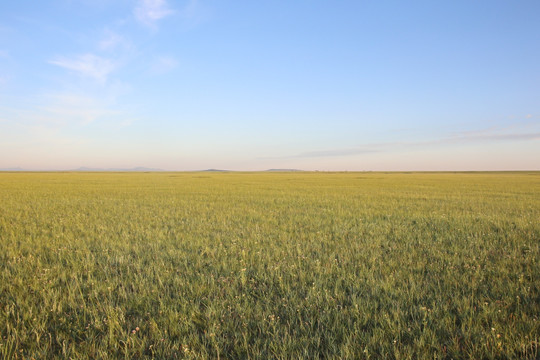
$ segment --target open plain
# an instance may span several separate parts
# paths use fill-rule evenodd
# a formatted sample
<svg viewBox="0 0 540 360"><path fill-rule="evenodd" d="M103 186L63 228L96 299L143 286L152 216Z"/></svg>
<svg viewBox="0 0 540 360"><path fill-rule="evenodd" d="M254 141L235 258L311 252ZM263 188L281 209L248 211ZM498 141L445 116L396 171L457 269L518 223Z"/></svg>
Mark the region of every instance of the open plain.
<svg viewBox="0 0 540 360"><path fill-rule="evenodd" d="M540 335L540 172L491 173L213 173L58 173L0 173L0 352L4 359L85 358L169 359L196 358L290 359L294 358L393 359L467 359L538 358Z"/></svg>

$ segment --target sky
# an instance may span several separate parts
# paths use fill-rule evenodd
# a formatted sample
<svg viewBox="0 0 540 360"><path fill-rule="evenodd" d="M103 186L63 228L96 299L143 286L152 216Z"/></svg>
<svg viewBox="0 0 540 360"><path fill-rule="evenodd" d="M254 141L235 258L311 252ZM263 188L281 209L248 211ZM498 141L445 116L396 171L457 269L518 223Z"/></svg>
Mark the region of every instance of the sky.
<svg viewBox="0 0 540 360"><path fill-rule="evenodd" d="M273 168L332 171L540 170L540 1L463 0L439 1L337 0L252 1L198 0L20 0L0 2L0 169L67 170L81 167L102 168L148 167L169 170L200 170L210 168L253 171Z"/></svg>

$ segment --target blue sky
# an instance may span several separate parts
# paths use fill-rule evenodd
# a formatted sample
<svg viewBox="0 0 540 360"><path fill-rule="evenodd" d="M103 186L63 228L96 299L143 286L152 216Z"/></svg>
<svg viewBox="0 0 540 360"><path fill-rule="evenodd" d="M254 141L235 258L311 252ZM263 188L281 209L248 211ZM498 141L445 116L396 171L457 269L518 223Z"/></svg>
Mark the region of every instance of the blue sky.
<svg viewBox="0 0 540 360"><path fill-rule="evenodd" d="M0 3L0 168L18 167L36 170L88 167L125 168L141 166L173 170L193 170L211 168L239 170L264 170L270 168L290 168L315 170L540 170L540 1L355 1L79 0L17 1Z"/></svg>

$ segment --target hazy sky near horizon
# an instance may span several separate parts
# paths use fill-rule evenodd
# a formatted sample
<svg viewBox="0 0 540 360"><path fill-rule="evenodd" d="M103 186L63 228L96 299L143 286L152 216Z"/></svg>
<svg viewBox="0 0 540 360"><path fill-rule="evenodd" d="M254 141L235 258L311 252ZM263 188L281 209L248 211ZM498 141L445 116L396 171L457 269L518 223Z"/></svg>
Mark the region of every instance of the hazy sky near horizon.
<svg viewBox="0 0 540 360"><path fill-rule="evenodd" d="M81 167L124 168L140 166L173 170L193 170L211 168L238 170L262 170L272 168L315 170L540 170L540 1L490 1L352 1L82 0L19 1L0 3L0 168L18 167L35 170L70 169Z"/></svg>

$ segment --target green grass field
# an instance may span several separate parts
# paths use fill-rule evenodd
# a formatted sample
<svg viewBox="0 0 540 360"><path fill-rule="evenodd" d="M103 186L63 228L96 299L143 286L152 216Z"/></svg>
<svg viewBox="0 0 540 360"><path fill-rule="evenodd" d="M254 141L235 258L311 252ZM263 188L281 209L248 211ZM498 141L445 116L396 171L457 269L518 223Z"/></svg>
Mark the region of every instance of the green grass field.
<svg viewBox="0 0 540 360"><path fill-rule="evenodd" d="M0 352L4 359L87 359L148 358L293 359L303 358L348 359L534 359L540 357L540 173L301 173L0 173Z"/></svg>

